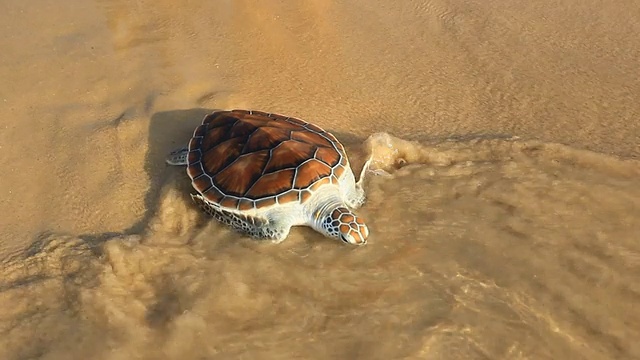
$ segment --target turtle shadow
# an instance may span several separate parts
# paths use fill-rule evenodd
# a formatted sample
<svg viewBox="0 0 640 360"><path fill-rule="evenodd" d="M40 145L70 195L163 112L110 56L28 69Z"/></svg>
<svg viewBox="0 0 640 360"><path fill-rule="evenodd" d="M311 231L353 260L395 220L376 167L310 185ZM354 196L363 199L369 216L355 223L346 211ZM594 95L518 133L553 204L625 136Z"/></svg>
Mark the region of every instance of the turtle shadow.
<svg viewBox="0 0 640 360"><path fill-rule="evenodd" d="M191 137L195 128L200 124L205 116L217 109L193 108L192 109L174 110L158 112L152 115L149 128L148 150L146 155L144 168L149 180L149 188L145 196L144 203L146 211L142 218L128 229L126 234L139 234L143 232L158 209L161 191L168 181L173 178L172 174L177 168L166 164L165 157L174 149L186 145Z"/></svg>
<svg viewBox="0 0 640 360"><path fill-rule="evenodd" d="M122 232L109 232L97 234L84 234L79 236L84 241L95 246L115 237L125 235L139 235L144 232L159 209L161 191L169 181L176 179L176 168L166 164L165 157L174 149L186 145L191 137L194 129L201 123L204 117L217 109L193 108L165 111L154 113L151 117L148 134L148 149L145 155L144 169L148 179L149 186L144 198L144 205L145 211L142 217ZM188 183L185 173L185 182L179 184L186 187Z"/></svg>

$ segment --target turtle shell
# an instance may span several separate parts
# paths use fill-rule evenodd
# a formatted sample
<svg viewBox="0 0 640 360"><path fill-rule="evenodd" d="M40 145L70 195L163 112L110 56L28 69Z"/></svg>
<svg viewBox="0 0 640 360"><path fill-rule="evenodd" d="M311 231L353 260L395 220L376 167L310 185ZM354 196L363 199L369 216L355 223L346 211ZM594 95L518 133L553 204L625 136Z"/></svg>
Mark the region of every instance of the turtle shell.
<svg viewBox="0 0 640 360"><path fill-rule="evenodd" d="M189 144L187 172L192 181L192 186L209 201L225 208L244 211L292 202L305 203L321 185L336 183L348 166L348 161L343 147L333 135L314 125L298 119L255 111L234 110L215 112L205 117L202 124L197 127Z"/></svg>

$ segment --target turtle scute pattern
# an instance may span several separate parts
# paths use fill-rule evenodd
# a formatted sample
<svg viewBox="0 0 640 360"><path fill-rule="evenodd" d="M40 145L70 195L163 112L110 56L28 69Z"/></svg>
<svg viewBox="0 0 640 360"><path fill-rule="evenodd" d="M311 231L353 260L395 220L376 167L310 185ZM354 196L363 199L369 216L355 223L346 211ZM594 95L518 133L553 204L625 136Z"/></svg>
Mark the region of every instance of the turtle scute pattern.
<svg viewBox="0 0 640 360"><path fill-rule="evenodd" d="M342 145L330 134L316 126L294 118L254 111L235 110L217 112L205 117L204 121L195 131L189 144L188 167L187 171L192 180L193 186L209 201L226 208L245 210L296 201L305 202L311 196L311 192L325 184L336 183L348 164Z"/></svg>
<svg viewBox="0 0 640 360"><path fill-rule="evenodd" d="M345 234L348 233L352 236L357 243L364 243L366 238L368 235L368 230L362 219L354 217L352 212L348 209L343 207L339 207L333 211L332 216L325 219L325 228L333 229L332 236L337 236L341 233ZM365 239L361 237L360 234L364 235Z"/></svg>

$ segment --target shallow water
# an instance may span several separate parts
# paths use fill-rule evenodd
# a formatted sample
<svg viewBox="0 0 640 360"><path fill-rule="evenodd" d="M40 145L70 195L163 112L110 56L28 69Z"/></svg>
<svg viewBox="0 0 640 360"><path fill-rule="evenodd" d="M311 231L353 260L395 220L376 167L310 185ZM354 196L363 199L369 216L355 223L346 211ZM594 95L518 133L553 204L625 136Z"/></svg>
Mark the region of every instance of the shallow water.
<svg viewBox="0 0 640 360"><path fill-rule="evenodd" d="M640 101L640 39L639 4L625 1L406 1L208 1L168 2L118 1L36 0L0 4L0 113L0 359L292 359L360 358L365 359L640 359L640 285L640 186ZM360 211L373 233L366 248L352 248L298 227L281 245L251 241L204 217L189 200L190 185L183 170L163 164L166 153L185 142L205 113L222 108L250 108L304 118L332 132L346 145L356 173L370 152L377 170L366 181L369 200Z"/></svg>
<svg viewBox="0 0 640 360"><path fill-rule="evenodd" d="M0 331L2 358L81 358L85 356L108 359L207 358L426 358L430 359L523 358L631 358L639 356L640 314L635 307L640 299L640 245L636 240L640 229L640 190L637 186L638 164L561 146L506 139L482 139L419 144L377 133L366 144L373 151L376 168L389 169L389 174L371 175L367 182L369 201L360 213L368 219L372 234L368 246L356 249L330 240L306 228L296 228L287 241L278 246L246 239L218 224L209 221L186 199L188 180L181 170L171 175L159 198L156 212L140 235L77 237L48 234L2 267Z"/></svg>

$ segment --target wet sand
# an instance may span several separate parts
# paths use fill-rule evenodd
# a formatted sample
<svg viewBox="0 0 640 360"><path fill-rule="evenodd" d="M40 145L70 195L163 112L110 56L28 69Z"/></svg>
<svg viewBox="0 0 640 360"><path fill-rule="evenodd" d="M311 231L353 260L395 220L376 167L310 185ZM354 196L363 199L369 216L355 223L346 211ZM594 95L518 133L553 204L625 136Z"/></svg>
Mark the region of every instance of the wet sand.
<svg viewBox="0 0 640 360"><path fill-rule="evenodd" d="M363 359L640 359L640 285L640 161L640 79L639 5L629 1L414 1L392 4L382 1L331 2L238 1L186 2L64 1L37 0L0 6L0 80L0 214L0 359L292 359L358 358ZM300 227L281 245L255 242L205 218L189 200L190 184L182 169L164 166L165 154L184 143L203 116L214 109L251 108L299 117L330 130L345 144L357 172L368 154L390 175L370 175L367 183L368 202L361 211L373 233L367 247L354 249Z"/></svg>

